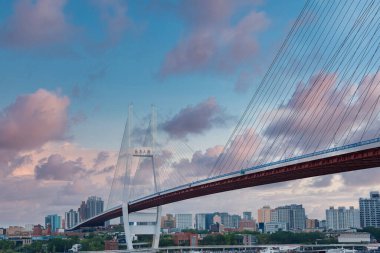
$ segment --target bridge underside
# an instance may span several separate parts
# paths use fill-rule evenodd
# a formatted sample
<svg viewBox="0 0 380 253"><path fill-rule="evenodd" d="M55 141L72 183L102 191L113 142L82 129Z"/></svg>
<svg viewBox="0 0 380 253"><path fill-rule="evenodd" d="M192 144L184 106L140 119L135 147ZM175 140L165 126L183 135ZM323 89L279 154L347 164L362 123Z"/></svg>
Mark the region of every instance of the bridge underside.
<svg viewBox="0 0 380 253"><path fill-rule="evenodd" d="M193 198L222 192L245 188L293 180L344 172L380 167L380 147L355 152L328 157L300 163L252 173L212 182L190 187L167 193L134 203L129 205L129 212L135 212L158 206ZM83 227L102 226L105 221L122 216L122 206L115 208L81 224L76 229Z"/></svg>

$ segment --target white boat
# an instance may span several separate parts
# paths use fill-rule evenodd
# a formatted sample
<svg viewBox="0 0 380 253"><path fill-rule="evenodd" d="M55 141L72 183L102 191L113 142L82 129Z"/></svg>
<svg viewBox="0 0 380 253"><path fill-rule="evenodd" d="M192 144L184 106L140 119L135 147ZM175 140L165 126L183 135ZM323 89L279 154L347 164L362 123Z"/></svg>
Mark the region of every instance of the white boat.
<svg viewBox="0 0 380 253"><path fill-rule="evenodd" d="M265 248L261 250L260 249L260 253L280 253L280 251L281 250L270 247L266 247L268 248Z"/></svg>
<svg viewBox="0 0 380 253"><path fill-rule="evenodd" d="M330 249L325 252L327 253L357 253L358 251L354 249L336 248L338 249Z"/></svg>

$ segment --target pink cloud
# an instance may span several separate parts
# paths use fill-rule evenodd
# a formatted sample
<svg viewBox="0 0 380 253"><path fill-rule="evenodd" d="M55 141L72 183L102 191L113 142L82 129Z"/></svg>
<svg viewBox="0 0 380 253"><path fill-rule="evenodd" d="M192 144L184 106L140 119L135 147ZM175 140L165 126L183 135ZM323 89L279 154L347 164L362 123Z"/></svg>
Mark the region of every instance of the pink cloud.
<svg viewBox="0 0 380 253"><path fill-rule="evenodd" d="M370 74L364 77L356 83L347 82L343 77L335 73L323 73L311 77L306 84L301 82L288 101L280 105L269 112L260 112L254 122L246 123L233 137L218 161L215 165L214 174L223 173L234 171L303 154L338 146L378 137L379 125L378 111L380 106L379 95L380 74Z"/></svg>
<svg viewBox="0 0 380 253"><path fill-rule="evenodd" d="M90 7L95 7L98 12L99 18L102 24L101 29L102 36L100 40L95 42L93 38L89 39L89 35L85 25L81 26L70 22L70 16L65 13L65 8L68 2L67 0L24 0L15 2L13 12L0 29L0 43L8 47L29 49L32 48L44 49L43 53L57 53L70 56L77 56L76 49L72 43L79 43L88 51L92 50L98 52L100 47L102 49L113 46L120 41L130 22L127 16L127 6L124 1L116 0L103 1L105 0L90 1Z"/></svg>
<svg viewBox="0 0 380 253"><path fill-rule="evenodd" d="M177 162L174 162L173 165L174 169L180 174L185 177L190 181L195 180L199 177L207 176L210 171L213 167L217 159L223 150L223 146L218 145L213 147L209 148L204 152L200 151L195 151L190 159L188 158L184 158Z"/></svg>
<svg viewBox="0 0 380 253"><path fill-rule="evenodd" d="M189 26L196 28L202 26L209 26L224 25L228 23L229 19L234 13L237 9L251 7L259 4L263 1L259 0L244 0L240 1L220 0L211 0L207 1L199 0L185 0L181 1L178 9L181 16Z"/></svg>
<svg viewBox="0 0 380 253"><path fill-rule="evenodd" d="M226 147L221 155L220 159L214 165L212 174L215 175L222 174L238 170L249 167L254 165L251 160L251 157L256 154L262 149L262 145L260 145L262 138L254 129L248 129L243 132L234 136L230 144Z"/></svg>
<svg viewBox="0 0 380 253"><path fill-rule="evenodd" d="M207 31L199 31L182 40L178 45L167 54L164 62L162 66L161 65L160 75L165 76L178 73L190 72L195 70L199 70L207 66L212 57L216 55L217 47L217 43L212 34Z"/></svg>
<svg viewBox="0 0 380 253"><path fill-rule="evenodd" d="M40 146L48 141L57 140L64 138L67 128L67 110L70 102L68 98L42 89L40 89L34 93L18 97L15 102L3 110L0 116L0 150L23 150L35 148Z"/></svg>
<svg viewBox="0 0 380 253"><path fill-rule="evenodd" d="M247 14L239 19L237 23L233 24L231 20L242 7L247 5L251 7L258 1L245 1L239 3L228 1L212 1L183 1L179 9L180 15L188 26L188 33L185 37L181 38L178 44L171 50L167 54L160 70L160 77L166 77L175 74L197 71L206 69L225 72L226 70L233 71L249 61L256 55L259 50L259 46L256 38L258 33L266 29L270 22L265 13L252 10Z"/></svg>
<svg viewBox="0 0 380 253"><path fill-rule="evenodd" d="M1 219L2 225L22 224L36 222L40 223L45 215L51 212L57 213L63 215L65 211L79 206L81 200L85 200L88 196L96 194L104 199L109 193L109 182L112 178L114 168L112 165L117 157L117 153L110 150L107 153L109 158L105 160L105 151L87 149L68 142L57 142L53 141L45 144L40 148L27 151L22 151L7 157L11 168L17 170L12 173L1 177L5 180L0 180L0 188L4 190L0 194L0 202L6 205ZM1 166L0 175L2 175L2 169L7 167ZM100 166L99 159L103 161ZM1 162L1 151L0 153L0 164ZM23 211L28 208L28 212ZM86 180L82 180L85 176Z"/></svg>
<svg viewBox="0 0 380 253"><path fill-rule="evenodd" d="M33 1L27 0L16 2L13 15L5 22L5 29L0 38L1 41L9 46L16 47L42 47L49 44L62 43L68 41L73 34L74 27L68 24L63 10L67 0L41 0Z"/></svg>
<svg viewBox="0 0 380 253"><path fill-rule="evenodd" d="M79 178L73 182L55 181L52 183L42 180L37 180L33 177L25 176L20 177L9 177L4 180L0 180L0 186L2 190L0 193L0 200L3 207L0 222L2 226L11 225L22 225L32 223L36 224L43 223L43 217L50 213L57 213L63 216L65 211L79 207L81 200L85 200L89 196L96 194L104 199L107 195L109 190L106 184L100 184L90 179L86 180Z"/></svg>
<svg viewBox="0 0 380 253"><path fill-rule="evenodd" d="M42 161L35 169L35 173L36 179L41 180L57 180L72 181L76 177L83 177L85 170L81 159L78 159L75 161L66 160L64 157L58 154L54 154L50 156L46 160Z"/></svg>
<svg viewBox="0 0 380 253"><path fill-rule="evenodd" d="M100 151L102 152L99 152L97 156L94 160L94 167L98 167L98 166L103 164L109 159L110 155L109 153L105 151Z"/></svg>
<svg viewBox="0 0 380 253"><path fill-rule="evenodd" d="M311 77L309 81L306 85L301 84L287 103L276 110L272 115L273 121L267 127L264 133L266 137L272 138L279 135L277 144L296 147L306 152L314 151L317 148L327 147L334 140L336 145L343 145L347 135L350 144L361 139L363 134L363 139L373 138L377 129L375 123L379 121L374 116L370 119L369 111L373 109L377 112L379 106L378 99L380 78L380 74L371 74L363 77L360 83L355 84L347 83L342 84L341 76L334 74L322 74ZM297 115L297 117L290 117L290 115ZM368 123L368 128L363 127Z"/></svg>
<svg viewBox="0 0 380 253"><path fill-rule="evenodd" d="M170 137L177 138L186 138L188 134L200 134L210 129L215 126L226 123L229 118L218 104L214 97L211 97L206 100L194 106L189 106L183 109L179 112L171 119L168 120L162 124L163 130L168 133Z"/></svg>

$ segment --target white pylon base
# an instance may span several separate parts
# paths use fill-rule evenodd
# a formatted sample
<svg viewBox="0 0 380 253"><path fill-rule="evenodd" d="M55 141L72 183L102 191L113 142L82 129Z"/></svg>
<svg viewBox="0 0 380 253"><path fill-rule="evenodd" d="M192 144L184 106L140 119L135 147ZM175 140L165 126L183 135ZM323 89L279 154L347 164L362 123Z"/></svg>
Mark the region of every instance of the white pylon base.
<svg viewBox="0 0 380 253"><path fill-rule="evenodd" d="M125 238L128 250L133 250L133 248L132 239L129 227L129 216L128 207L128 203L123 203L122 207L123 219L124 226Z"/></svg>
<svg viewBox="0 0 380 253"><path fill-rule="evenodd" d="M160 230L161 206L156 207L156 212L144 212L128 213L128 205L126 202L123 206L123 217L125 236L128 251L129 250L133 250L133 246L132 239L134 235L153 235L153 239L152 246L153 249L158 249L159 245L160 234Z"/></svg>

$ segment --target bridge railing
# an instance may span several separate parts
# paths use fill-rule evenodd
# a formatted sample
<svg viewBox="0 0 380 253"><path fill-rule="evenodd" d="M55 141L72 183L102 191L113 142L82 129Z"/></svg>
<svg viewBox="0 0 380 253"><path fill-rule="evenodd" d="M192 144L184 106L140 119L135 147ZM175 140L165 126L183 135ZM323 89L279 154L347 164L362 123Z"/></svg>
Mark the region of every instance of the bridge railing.
<svg viewBox="0 0 380 253"><path fill-rule="evenodd" d="M153 197L172 192L178 190L188 188L195 185L199 185L223 178L227 178L231 176L235 176L240 174L244 174L247 172L255 171L261 169L277 165L304 159L336 152L368 145L380 142L380 137L368 140L342 146L328 149L302 155L280 160L273 162L263 164L240 170L220 175L212 177L191 182L191 183L180 185L176 187L165 190L152 194L139 198L129 202L130 204L134 203L148 199Z"/></svg>

